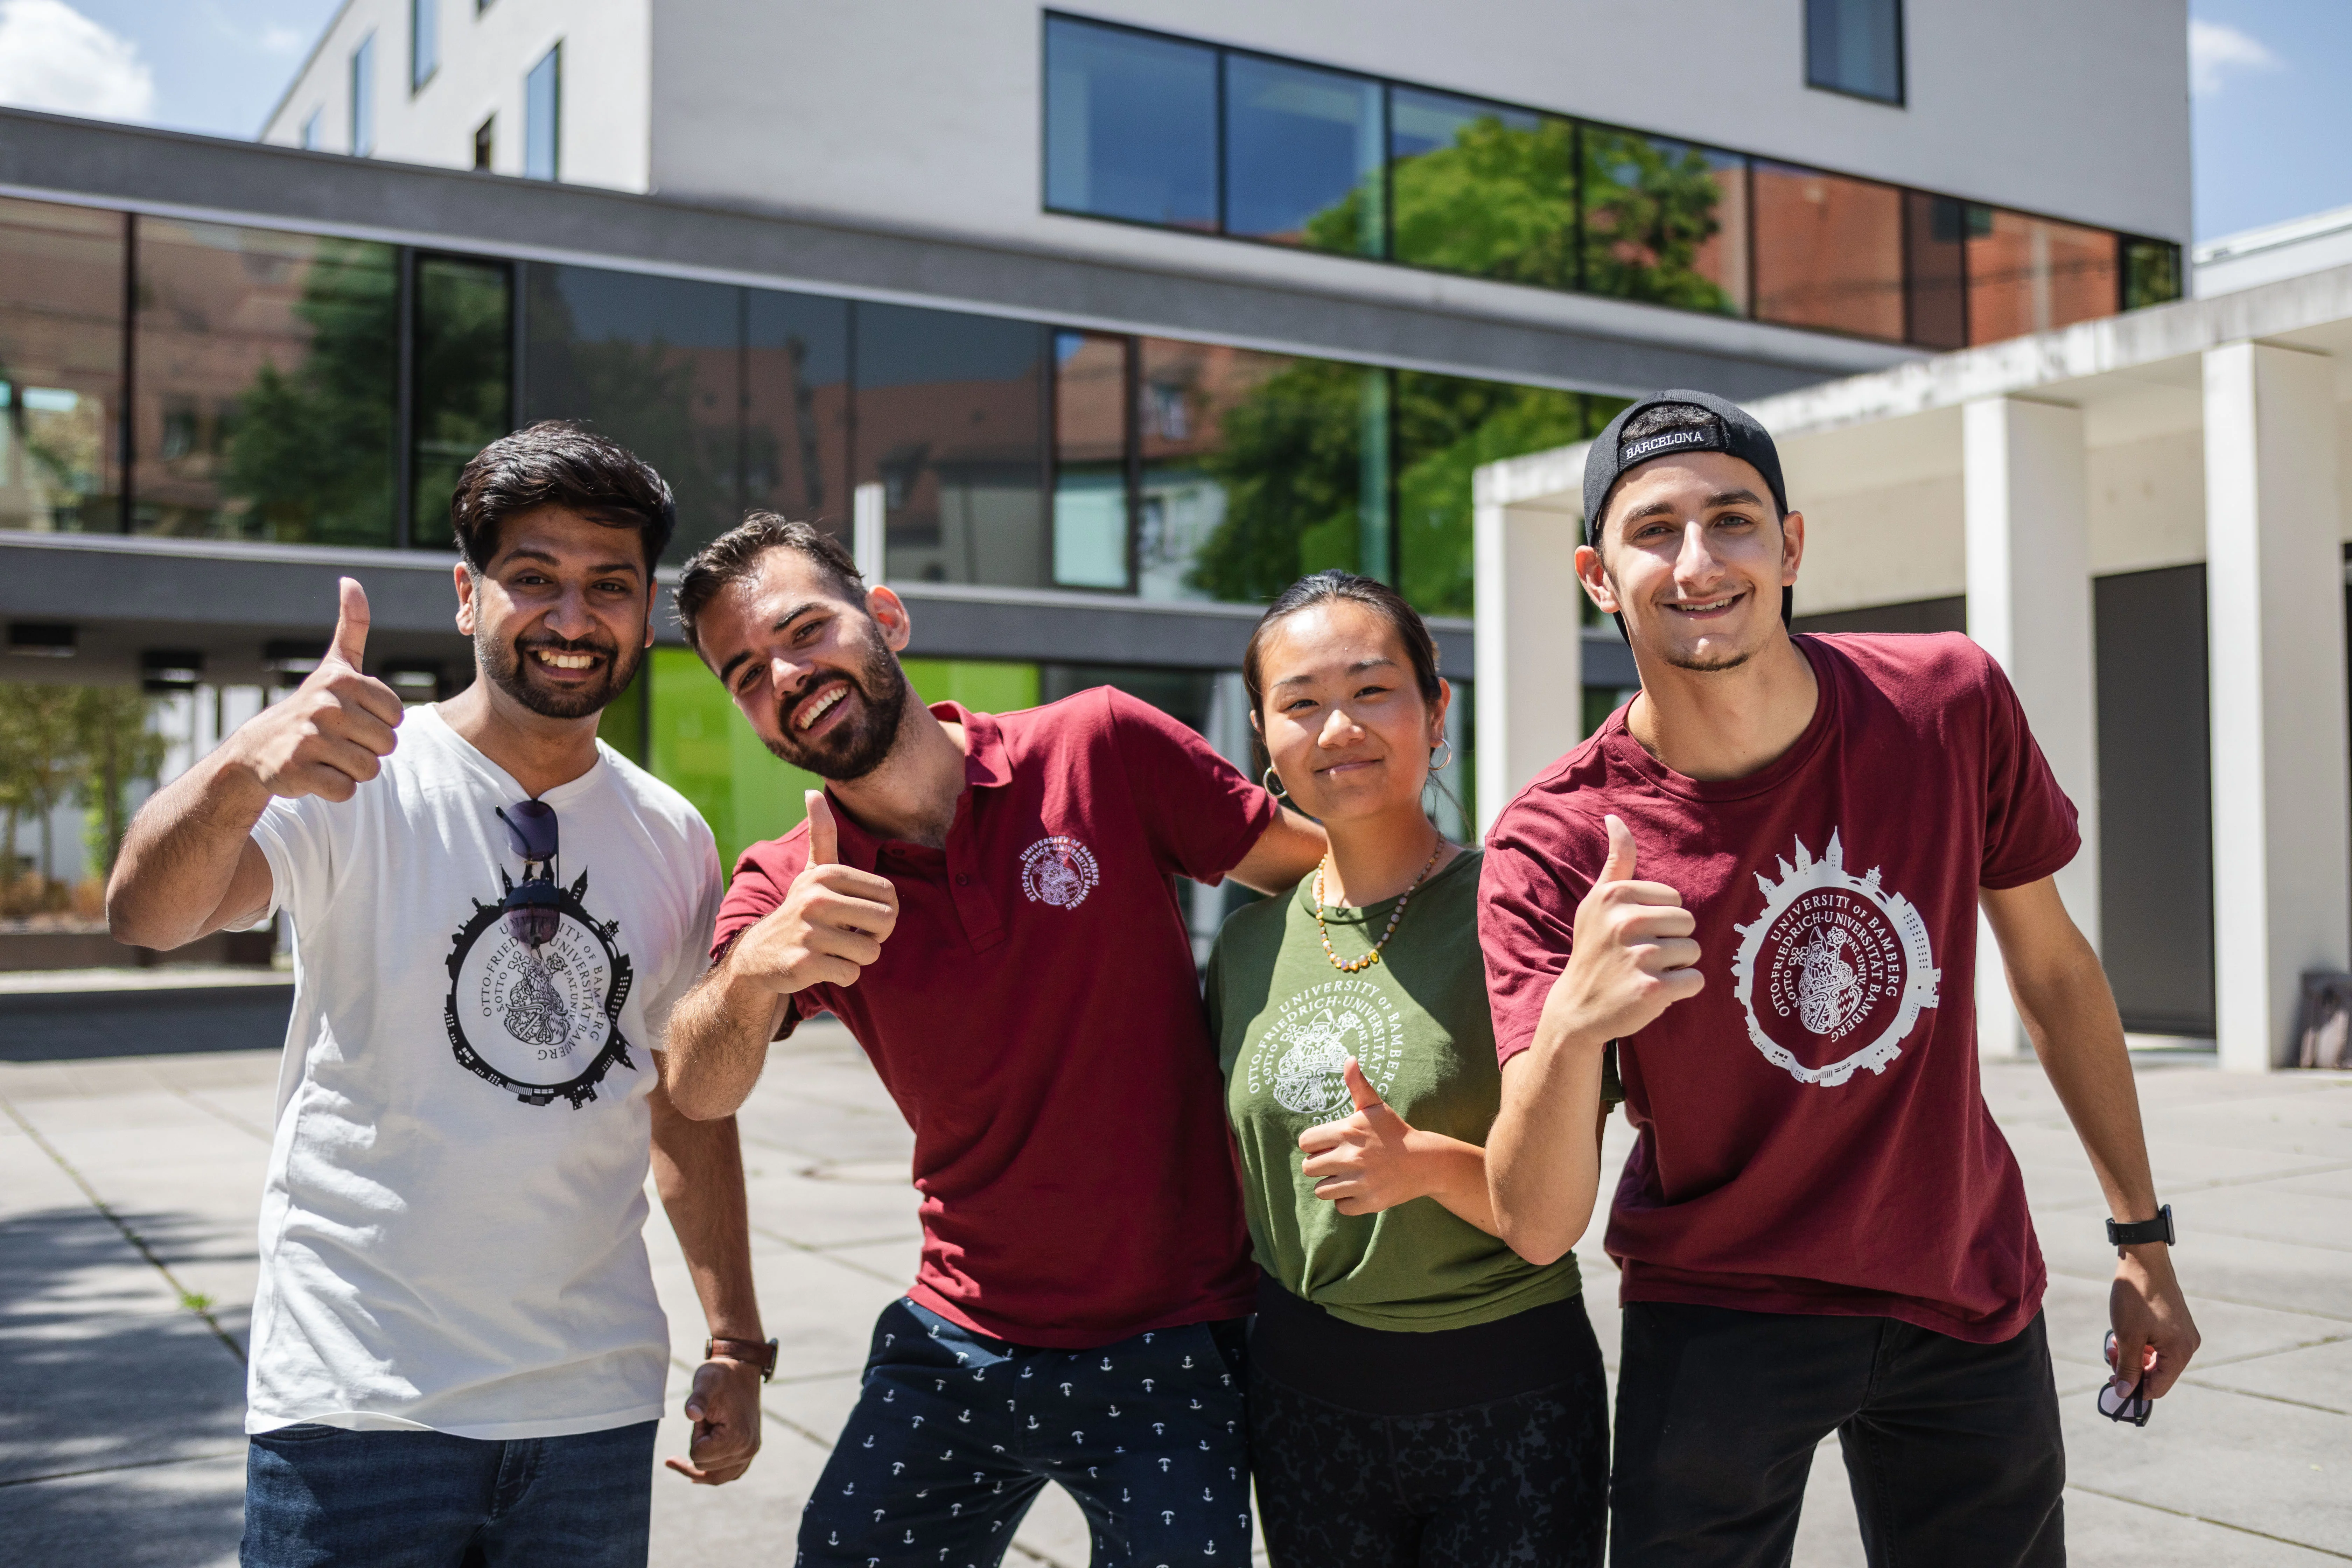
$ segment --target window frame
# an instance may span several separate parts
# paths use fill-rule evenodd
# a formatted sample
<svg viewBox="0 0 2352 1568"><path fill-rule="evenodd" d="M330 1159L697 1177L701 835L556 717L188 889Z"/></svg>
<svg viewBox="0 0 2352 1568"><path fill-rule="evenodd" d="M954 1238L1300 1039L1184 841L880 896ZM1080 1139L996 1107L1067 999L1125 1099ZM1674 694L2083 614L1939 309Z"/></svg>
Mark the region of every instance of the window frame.
<svg viewBox="0 0 2352 1568"><path fill-rule="evenodd" d="M1814 8L1826 0L1805 0L1803 26L1800 38L1804 84L1808 89L1822 91L1885 108L1907 109L1907 19L1906 0L1885 0L1893 8L1895 89L1891 98L1838 83L1815 79L1812 70L1811 32Z"/></svg>

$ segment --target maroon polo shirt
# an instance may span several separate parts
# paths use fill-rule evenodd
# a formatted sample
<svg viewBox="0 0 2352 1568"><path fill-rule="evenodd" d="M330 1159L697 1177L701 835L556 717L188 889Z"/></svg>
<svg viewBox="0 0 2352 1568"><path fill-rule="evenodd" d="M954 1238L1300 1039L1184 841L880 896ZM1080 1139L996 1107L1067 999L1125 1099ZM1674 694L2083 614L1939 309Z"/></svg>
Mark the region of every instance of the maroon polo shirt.
<svg viewBox="0 0 2352 1568"><path fill-rule="evenodd" d="M1247 1314L1255 1289L1215 1048L1208 1037L1191 944L1170 877L1218 882L1277 817L1279 806L1182 723L1111 688L1097 688L1045 707L996 717L940 703L931 711L966 729L966 785L942 849L874 836L835 800L842 862L888 876L899 893L900 917L879 958L853 986L817 985L794 994L786 1024L829 1010L845 1021L917 1135L912 1169L925 1239L913 1299L960 1324L1018 1344L1092 1348L1157 1328ZM807 862L806 823L743 854L719 917L713 953L778 904Z"/></svg>

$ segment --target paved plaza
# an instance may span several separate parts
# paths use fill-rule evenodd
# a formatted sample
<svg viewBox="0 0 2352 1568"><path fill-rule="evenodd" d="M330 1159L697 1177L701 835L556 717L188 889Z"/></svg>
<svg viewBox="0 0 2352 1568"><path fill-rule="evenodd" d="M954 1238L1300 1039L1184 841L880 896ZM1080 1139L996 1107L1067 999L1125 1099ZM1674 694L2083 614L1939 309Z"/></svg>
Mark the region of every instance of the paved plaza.
<svg viewBox="0 0 2352 1568"><path fill-rule="evenodd" d="M0 1560L16 1567L232 1564L240 1521L242 1353L254 1281L256 1214L269 1137L278 1051L186 1049L165 1009L148 1016L139 1055L99 1056L79 1037L45 1052L24 1017L0 1014ZM2053 1277L2047 1309L2069 1443L2071 1557L2077 1565L2305 1568L2352 1559L2352 1075L2222 1076L2206 1059L2150 1058L2139 1076L2161 1190L2174 1203L2183 1240L2178 1256L2206 1342L2195 1371L2144 1431L2113 1426L2093 1412L2112 1254L2100 1241L2101 1201L2080 1150L2040 1072L2028 1064L1989 1068L1986 1091L2023 1164ZM871 1319L910 1279L918 1253L908 1131L845 1032L825 1021L781 1047L742 1118L762 1308L784 1357L766 1400L766 1447L745 1480L714 1491L656 1473L654 1563L783 1563L803 1499L853 1399ZM1818 1458L1796 1561L1811 1568L1863 1563L1833 1439ZM656 1216L647 1233L673 1332L677 1400L704 1329L667 1224ZM1017 1539L1011 1563L1085 1564L1086 1533L1074 1504L1050 1489ZM1595 1321L1614 1367L1613 1272L1598 1250L1598 1226L1581 1247ZM684 1453L684 1423L665 1421L660 1453ZM1622 1118L1612 1124L1610 1172L1627 1142Z"/></svg>

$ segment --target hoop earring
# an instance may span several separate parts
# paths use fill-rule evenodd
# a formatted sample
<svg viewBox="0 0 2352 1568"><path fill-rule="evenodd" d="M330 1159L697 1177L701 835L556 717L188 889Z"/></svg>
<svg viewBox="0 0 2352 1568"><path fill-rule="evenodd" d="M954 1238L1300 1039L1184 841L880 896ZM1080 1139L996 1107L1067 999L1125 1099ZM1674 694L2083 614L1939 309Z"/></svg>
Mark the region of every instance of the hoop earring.
<svg viewBox="0 0 2352 1568"><path fill-rule="evenodd" d="M1276 800L1287 800L1288 794L1274 766L1269 764L1261 778L1261 785Z"/></svg>
<svg viewBox="0 0 2352 1568"><path fill-rule="evenodd" d="M1433 748L1429 770L1433 773L1441 773L1450 766L1455 756L1449 739L1441 740L1440 747ZM1436 761L1436 752L1442 749L1445 753L1445 759L1442 762Z"/></svg>

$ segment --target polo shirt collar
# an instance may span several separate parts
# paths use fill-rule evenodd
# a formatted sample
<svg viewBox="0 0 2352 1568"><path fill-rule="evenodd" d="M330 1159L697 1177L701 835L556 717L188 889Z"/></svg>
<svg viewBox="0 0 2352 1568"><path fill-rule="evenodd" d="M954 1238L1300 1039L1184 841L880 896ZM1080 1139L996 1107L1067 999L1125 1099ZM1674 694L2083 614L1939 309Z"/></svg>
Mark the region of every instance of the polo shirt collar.
<svg viewBox="0 0 2352 1568"><path fill-rule="evenodd" d="M1013 771L1000 726L994 716L972 711L951 700L930 705L930 712L942 721L963 725L967 737L966 787L1001 787L1013 782ZM838 852L844 864L869 872L877 870L884 838L865 829L826 788L829 801L835 808Z"/></svg>

